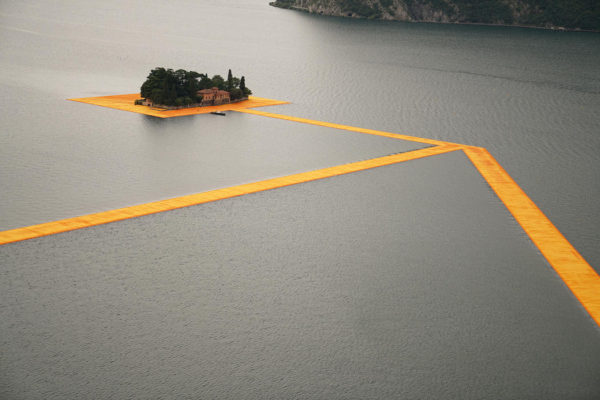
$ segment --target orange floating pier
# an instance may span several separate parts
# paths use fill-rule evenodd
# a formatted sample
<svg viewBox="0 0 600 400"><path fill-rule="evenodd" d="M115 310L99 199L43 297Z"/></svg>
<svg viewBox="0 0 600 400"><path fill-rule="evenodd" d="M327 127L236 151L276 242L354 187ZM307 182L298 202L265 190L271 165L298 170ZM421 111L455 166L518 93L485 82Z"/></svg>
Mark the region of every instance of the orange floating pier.
<svg viewBox="0 0 600 400"><path fill-rule="evenodd" d="M68 100L105 107L163 118L167 118L226 111L242 110L248 108L285 104L289 103L285 101L275 100L251 96L246 100L239 102L226 104L215 106L184 108L176 110L168 110L140 105L134 105L135 100L141 98L138 92L133 94L129 94L81 98L73 98Z"/></svg>
<svg viewBox="0 0 600 400"><path fill-rule="evenodd" d="M326 127L362 133L391 138L435 145L449 145L454 143L447 142L430 139L411 136L368 129L339 124L308 119L284 115L249 109L240 109L239 111L245 113L296 122L309 124Z"/></svg>
<svg viewBox="0 0 600 400"><path fill-rule="evenodd" d="M123 208L72 218L4 231L0 233L0 245L74 230L176 209L272 189L359 171L435 155L457 150L459 146L450 145L433 147L362 161L312 171L221 189Z"/></svg>
<svg viewBox="0 0 600 400"><path fill-rule="evenodd" d="M464 146L463 150L481 174L544 256L560 277L573 293L600 327L600 277L594 270L534 203L522 190L509 175L484 148L480 148Z"/></svg>
<svg viewBox="0 0 600 400"><path fill-rule="evenodd" d="M140 94L123 95L70 99L75 101L165 118L222 111L235 111L267 117L374 135L428 144L432 146L423 149L347 164L196 194L46 223L0 232L0 245L83 228L214 201L354 172L459 150L463 150L480 173L567 286L581 303L596 323L600 326L600 277L499 164L485 149L435 140L289 116L254 110L250 108L282 104L288 102L252 97L247 101L216 106L175 110L163 110L133 104Z"/></svg>

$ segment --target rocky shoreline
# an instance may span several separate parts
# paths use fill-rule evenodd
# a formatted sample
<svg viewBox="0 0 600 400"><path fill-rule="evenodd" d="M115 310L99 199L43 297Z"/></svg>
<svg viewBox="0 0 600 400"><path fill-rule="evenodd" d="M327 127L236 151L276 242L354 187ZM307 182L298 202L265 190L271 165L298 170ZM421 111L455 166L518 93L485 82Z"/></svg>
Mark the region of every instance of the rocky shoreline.
<svg viewBox="0 0 600 400"><path fill-rule="evenodd" d="M484 8L479 9L473 5L466 11L458 7L457 3L464 7L468 0L459 1L445 0L438 1L438 6L434 7L431 1L423 0L402 1L398 0L277 0L269 3L271 6L322 15L350 18L371 19L407 22L418 22L469 25L502 26L541 29L559 31L569 31L600 32L600 16L591 16L587 24L599 27L595 29L584 26L566 26L550 21L544 21L540 10L532 6L528 0L517 0L505 3L501 0L497 1L496 14ZM530 23L537 19L539 23Z"/></svg>

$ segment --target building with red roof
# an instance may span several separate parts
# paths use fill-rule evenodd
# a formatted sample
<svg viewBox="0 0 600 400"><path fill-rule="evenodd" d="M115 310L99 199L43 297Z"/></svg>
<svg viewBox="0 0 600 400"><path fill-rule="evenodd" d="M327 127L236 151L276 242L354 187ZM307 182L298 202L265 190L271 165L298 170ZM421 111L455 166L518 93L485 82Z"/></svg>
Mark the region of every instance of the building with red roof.
<svg viewBox="0 0 600 400"><path fill-rule="evenodd" d="M198 91L197 94L198 96L202 96L202 103L201 101L202 106L217 105L225 104L230 103L230 93L224 90L220 90L216 87L209 89L203 89Z"/></svg>

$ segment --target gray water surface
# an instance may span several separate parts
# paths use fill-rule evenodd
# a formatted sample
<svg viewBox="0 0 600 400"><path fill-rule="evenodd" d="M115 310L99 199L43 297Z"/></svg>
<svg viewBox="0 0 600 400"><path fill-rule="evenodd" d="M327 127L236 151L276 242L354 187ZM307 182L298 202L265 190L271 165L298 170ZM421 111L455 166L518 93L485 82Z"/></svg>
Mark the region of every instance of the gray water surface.
<svg viewBox="0 0 600 400"><path fill-rule="evenodd" d="M32 94L29 100L45 110L43 115L34 115L23 119L12 130L2 149L3 161L8 167L0 170L0 180L11 190L0 191L0 202L3 206L0 215L0 230L14 228L195 193L358 161L421 148L428 145L395 139L233 112L229 112L226 117L203 115L165 119L61 100L41 102ZM65 120L50 117L55 112L73 113L69 118L76 126L76 131L60 129ZM42 124L46 129L39 130L35 127Z"/></svg>
<svg viewBox="0 0 600 400"><path fill-rule="evenodd" d="M0 250L2 303L0 333L3 340L0 369L5 398L310 398L349 399L373 398L540 399L593 398L600 393L600 338L597 327L524 235L461 152L443 155L96 227L2 246Z"/></svg>
<svg viewBox="0 0 600 400"><path fill-rule="evenodd" d="M12 399L115 398L321 398L593 399L600 397L600 335L597 327L462 153L447 154L116 223L0 246L0 397ZM600 169L600 35L493 27L394 23L321 17L268 7L266 0L37 2L5 0L0 5L0 230L255 181L419 148L418 144L242 114L185 117L165 120L65 100L69 98L136 92L151 68L163 66L213 73L243 75L257 96L291 101L289 105L263 108L272 112L486 147L593 267L600 268L600 181L597 176Z"/></svg>
<svg viewBox="0 0 600 400"><path fill-rule="evenodd" d="M91 144L98 143L106 150L109 141L131 140L130 145L144 150L154 144L144 117L61 101L67 98L136 92L152 67L167 66L224 75L230 67L236 75L244 75L257 96L292 101L291 105L268 108L274 112L486 147L595 268L600 268L599 204L600 184L596 171L600 170L600 34L510 28L382 22L322 17L269 7L265 0L151 2L89 1L40 2L7 0L0 3L0 84L1 89L0 154L3 187L11 187L10 193L19 192L20 202L31 205L4 228L62 218L111 207L173 196L172 186L150 174L135 173L148 167L145 159L139 160L130 146L115 146L110 155ZM132 190L120 197L123 187L115 184L114 202L102 202L93 210L80 207L92 197L103 199L107 191L104 183L88 190L89 185L72 176L75 169L90 181L129 181L153 199ZM32 199L38 196L37 182L46 180L53 188L44 189L44 195L58 200L42 214ZM185 181L176 194L196 192L196 174L185 173L179 179ZM191 135L207 118L195 117L195 123L175 122L182 136ZM48 154L63 154L73 148L73 156L56 159L42 155L35 148L38 143ZM187 140L166 134L172 146L188 145ZM3 206L2 219L11 214L14 206ZM69 200L78 193L87 194L81 203Z"/></svg>

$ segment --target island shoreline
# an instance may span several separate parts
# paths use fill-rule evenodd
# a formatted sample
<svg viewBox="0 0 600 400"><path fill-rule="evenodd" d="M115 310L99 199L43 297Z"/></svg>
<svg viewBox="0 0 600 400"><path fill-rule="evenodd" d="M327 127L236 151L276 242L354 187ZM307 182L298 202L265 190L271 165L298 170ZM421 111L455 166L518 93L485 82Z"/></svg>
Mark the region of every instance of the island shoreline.
<svg viewBox="0 0 600 400"><path fill-rule="evenodd" d="M308 8L295 6L281 6L272 1L269 5L277 8L303 12L314 15L326 17L379 21L403 23L425 24L448 25L453 25L503 27L513 28L534 29L547 31L566 32L600 33L600 30L593 30L577 28L571 28L556 26L549 27L533 25L488 23L468 22L448 22L438 21L416 20L410 20L378 18L372 18L356 15L351 16L334 14L328 14L315 12L311 12Z"/></svg>

